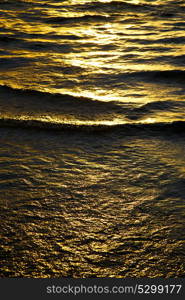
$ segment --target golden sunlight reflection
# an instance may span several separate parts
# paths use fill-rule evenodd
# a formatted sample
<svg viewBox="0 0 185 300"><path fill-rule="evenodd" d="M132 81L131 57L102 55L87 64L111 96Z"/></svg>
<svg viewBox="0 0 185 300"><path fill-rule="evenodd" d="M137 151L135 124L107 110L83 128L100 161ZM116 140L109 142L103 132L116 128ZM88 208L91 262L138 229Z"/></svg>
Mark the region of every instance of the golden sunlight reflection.
<svg viewBox="0 0 185 300"><path fill-rule="evenodd" d="M130 125L128 124L136 125L149 124L160 123L164 122L164 117L157 116L153 117L148 117L141 119L143 120L134 121L134 122L126 118L122 117L116 118L112 118L112 120L101 119L93 120L82 120L75 118L75 119L69 116L51 116L47 114L45 114L39 115L34 117L25 115L17 115L16 117L9 114L3 115L5 114L1 113L0 116L4 121L11 119L13 121L21 121L25 122L29 122L24 124L29 127L29 123L31 127L31 125L41 125L41 127L47 126L48 123L52 126L61 126L61 128L66 125L71 126L83 126L87 127L96 126L94 127L101 126L106 126L108 127L120 125ZM171 122L170 118L166 118L166 123L170 123Z"/></svg>
<svg viewBox="0 0 185 300"><path fill-rule="evenodd" d="M171 95L175 92L182 88L171 84L161 86L157 81L147 82L133 77L141 72L146 72L184 70L183 64L174 64L167 58L171 56L173 60L184 55L185 46L177 43L171 47L170 39L173 31L173 27L168 25L165 20L147 16L144 20L139 18L138 25L134 21L131 12L127 15L121 13L112 19L108 19L109 13L105 11L103 15L107 17L104 22L99 22L97 18L93 23L82 20L74 23L65 21L67 18L71 18L82 17L85 13L72 10L67 11L58 9L58 5L47 8L43 7L44 19L38 23L27 22L22 18L12 18L10 19L2 18L3 29L10 31L16 27L24 34L23 42L28 44L28 48L11 47L11 54L4 55L4 58L11 59L11 57L22 58L31 60L30 64L26 66L20 64L16 68L3 70L1 73L6 78L1 80L7 82L11 86L29 88L32 81L32 87L38 90L57 93L63 93L75 96L81 96L106 102L113 101L142 104L162 99L171 100ZM62 21L52 23L52 18L65 18L63 23ZM133 4L142 4L143 1L131 0L126 2ZM65 86L65 80L70 80L76 84ZM50 66L51 72L47 70L42 71L45 65ZM158 47L163 51L161 56L155 49ZM176 32L178 38L182 37L182 31ZM69 3L77 5L80 1L74 0ZM98 2L107 3L112 2L109 0L103 0ZM96 12L88 12L87 15L96 15ZM183 99L183 95L179 93L179 100ZM80 4L90 3L84 0ZM69 71L66 75L65 71L66 67ZM58 39L53 39L53 33ZM98 76L98 81L99 85L95 83ZM73 74L73 69L78 71ZM34 50L34 42L36 46L36 50ZM87 77L89 82L85 82ZM161 42L166 39L165 43ZM131 77L124 77L126 75Z"/></svg>
<svg viewBox="0 0 185 300"><path fill-rule="evenodd" d="M124 121L118 118L115 118L110 121L111 120L81 120L64 117L58 116L60 117L54 116L44 115L36 117L26 116L22 115L15 117L12 118L11 115L4 117L2 114L3 119L6 120L11 119L17 121L15 120L24 121L39 122L43 122L44 125L44 122L47 126L47 123L52 125L69 125L74 126L72 125L81 126L97 126L101 125L110 126L129 123L126 121Z"/></svg>
<svg viewBox="0 0 185 300"><path fill-rule="evenodd" d="M184 133L185 125L185 93L184 80L185 76L184 9L183 1L165 0L54 0L5 0L0 2L1 29L0 35L0 182L2 189L0 204L3 224L0 231L2 267L1 273L3 277L52 278L98 278L102 277L127 278L172 278L183 277L185 273L184 221L185 213L184 193L185 149Z"/></svg>

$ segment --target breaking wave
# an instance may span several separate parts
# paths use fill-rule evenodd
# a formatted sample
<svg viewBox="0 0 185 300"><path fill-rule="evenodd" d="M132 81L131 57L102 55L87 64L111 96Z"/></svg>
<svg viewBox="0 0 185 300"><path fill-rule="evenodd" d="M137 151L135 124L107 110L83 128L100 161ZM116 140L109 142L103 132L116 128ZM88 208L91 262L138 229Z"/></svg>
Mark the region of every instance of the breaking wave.
<svg viewBox="0 0 185 300"><path fill-rule="evenodd" d="M78 122L78 119L75 124L75 122L60 122L48 121L33 119L28 119L0 118L0 127L26 128L34 129L64 131L71 131L94 132L101 131L99 132L113 131L117 130L122 131L125 135L136 134L139 132L148 132L152 131L154 134L157 133L161 134L170 133L185 133L185 121L178 121L162 123L131 123L117 123L113 124L93 122Z"/></svg>

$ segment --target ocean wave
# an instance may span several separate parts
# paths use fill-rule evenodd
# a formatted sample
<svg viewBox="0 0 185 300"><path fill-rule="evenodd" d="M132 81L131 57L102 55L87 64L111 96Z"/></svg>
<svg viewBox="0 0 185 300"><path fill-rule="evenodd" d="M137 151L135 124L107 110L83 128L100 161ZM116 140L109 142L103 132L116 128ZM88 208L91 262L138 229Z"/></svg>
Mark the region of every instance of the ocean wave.
<svg viewBox="0 0 185 300"><path fill-rule="evenodd" d="M150 81L154 82L158 81L169 82L180 82L184 83L185 77L185 70L179 70L175 69L177 70L156 70L148 71L150 70L142 71L128 72L117 74L112 74L109 76L109 80L112 81L118 81L119 79L119 83L122 80L133 79L139 81ZM103 77L102 73L99 77Z"/></svg>
<svg viewBox="0 0 185 300"><path fill-rule="evenodd" d="M71 117L75 120L93 120L91 121L103 120L112 121L113 119L126 120L130 122L138 121L148 117L152 114L153 115L170 113L179 115L180 116L185 107L185 101L179 100L161 100L145 103L138 106L136 98L136 103L113 101L104 101L96 100L91 98L67 94L54 93L29 89L14 88L7 86L0 86L0 105L2 112L8 111L14 115L23 116L47 116L53 118L57 115L59 119L71 119ZM136 97L133 93L133 98Z"/></svg>
<svg viewBox="0 0 185 300"><path fill-rule="evenodd" d="M69 41L75 40L79 40L81 38L79 37L74 35L70 35L48 36L44 37L41 35L21 34L19 32L19 36L13 37L4 35L0 36L0 43L9 48L11 51L13 43L15 48L23 49L24 50L28 49L32 51L53 51L61 53L68 53L74 51L73 46L75 46L68 43L63 43L61 44L56 41L59 39L61 39ZM39 38L43 39L47 39L44 41L40 41ZM38 41L35 40L35 38L38 38ZM19 56L20 60L24 58L20 57ZM13 57L12 53L7 53L12 55Z"/></svg>
<svg viewBox="0 0 185 300"><path fill-rule="evenodd" d="M185 108L185 101L181 101L167 100L169 101L165 100L167 101L156 101L147 103L136 108L132 109L132 111L141 111L148 112L156 110L163 111L167 111L178 108L183 109Z"/></svg>
<svg viewBox="0 0 185 300"><path fill-rule="evenodd" d="M183 70L176 69L174 70L155 70L149 71L151 70L139 71L131 71L109 74L107 77L107 73L104 73L96 74L96 78L93 73L89 75L89 82L93 80L95 81L97 86L102 86L103 84L106 86L115 85L119 84L119 87L123 82L124 84L128 83L129 85L134 82L134 83L147 82L157 84L155 83L164 84L169 84L180 85L180 86L184 85L185 79L185 71ZM85 75L82 75L81 78L85 80Z"/></svg>
<svg viewBox="0 0 185 300"><path fill-rule="evenodd" d="M164 115L168 113L180 112L185 109L185 101L176 100L178 101L170 100L166 101L162 100L164 101L156 101L147 103L142 105L138 107L134 107L130 109L126 115L127 119L132 120L138 120L143 119L144 116L148 117L152 114L153 115L157 114L158 112L164 114Z"/></svg>
<svg viewBox="0 0 185 300"><path fill-rule="evenodd" d="M105 102L86 97L69 95L69 94L52 93L43 91L38 91L30 89L24 89L14 88L7 86L0 86L0 98L1 106L4 107L6 106L11 112L11 106L13 106L17 111L16 107L20 107L20 112L28 111L28 115L35 113L44 114L48 112L56 114L68 115L72 115L85 118L95 118L99 115L109 115L110 118L112 114L118 114L123 113L127 109L129 105L125 105L123 109L118 102L113 101Z"/></svg>
<svg viewBox="0 0 185 300"><path fill-rule="evenodd" d="M83 15L85 16L73 17L54 17L44 18L41 20L47 23L54 24L58 24L72 22L89 22L104 22L111 18L107 17L109 16L97 15Z"/></svg>
<svg viewBox="0 0 185 300"><path fill-rule="evenodd" d="M154 41L151 42L153 43L168 44L184 44L185 42L185 37L183 36L179 36L181 37L173 37L167 38L157 39Z"/></svg>
<svg viewBox="0 0 185 300"><path fill-rule="evenodd" d="M134 44L147 45L159 45L159 48L162 45L166 45L170 46L172 44L183 44L184 46L185 41L185 37L181 36L179 37L173 37L167 38L169 37L163 38L157 38L153 39L139 38L141 39L136 38L129 38L129 41ZM129 36L131 37L131 35ZM135 36L135 33L134 34Z"/></svg>
<svg viewBox="0 0 185 300"><path fill-rule="evenodd" d="M34 59L30 58L22 57L11 57L7 58L5 57L1 58L0 56L0 70L3 69L14 69L21 66L21 67L25 65L29 65L29 64L33 63Z"/></svg>
<svg viewBox="0 0 185 300"><path fill-rule="evenodd" d="M0 3L0 5L4 6L8 5L7 6L15 5L15 0L1 0ZM16 3L16 7L21 7L23 5L27 5L25 6L29 5L28 1L21 0L17 0Z"/></svg>
<svg viewBox="0 0 185 300"><path fill-rule="evenodd" d="M7 43L14 42L18 42L21 40L18 38L13 36L1 35L0 38L0 42Z"/></svg>
<svg viewBox="0 0 185 300"><path fill-rule="evenodd" d="M165 80L178 81L183 81L184 83L185 75L185 71L183 70L164 70L162 71L153 71L137 72L136 75L139 76L147 78L151 78L153 81L153 79L158 80L162 80L167 81Z"/></svg>
<svg viewBox="0 0 185 300"><path fill-rule="evenodd" d="M78 120L75 122L62 122L48 121L33 119L0 118L0 127L3 128L11 127L9 128L27 129L52 130L56 131L89 132L102 132L102 133L106 132L119 131L119 133L123 133L125 135L136 135L139 133L150 133L162 135L163 134L175 134L173 133L184 134L185 132L185 121L177 121L161 123L157 122L157 123L126 123L115 123L109 124L95 122L97 123L89 122L78 122Z"/></svg>
<svg viewBox="0 0 185 300"><path fill-rule="evenodd" d="M158 6L150 4L134 3L130 3L123 1L119 1L101 2L97 2L93 1L93 2L87 4L86 2L85 6L87 10L87 7L90 11L90 9L107 11L108 10L114 11L115 10L117 11L118 9L127 10L146 10L151 9L156 7Z"/></svg>
<svg viewBox="0 0 185 300"><path fill-rule="evenodd" d="M125 1L113 1L115 0L108 2L99 1L95 1L75 4L75 3L71 5L70 3L59 3L59 1L58 1L54 3L43 3L39 2L39 6L44 5L47 7L64 8L69 9L73 11L82 11L80 12L87 11L94 11L109 12L113 12L121 9L122 11L127 10L135 11L136 10L143 11L149 10L153 8L159 7L159 5L142 3L129 3Z"/></svg>
<svg viewBox="0 0 185 300"><path fill-rule="evenodd" d="M40 91L31 89L24 89L12 87L5 85L0 85L0 95L6 97L12 96L16 96L24 98L26 100L31 97L32 98L37 98L41 101L43 100L47 101L48 100L52 100L52 104L54 104L53 101L60 101L60 104L64 103L64 102L72 104L86 104L84 103L99 105L103 105L114 106L116 105L114 101L106 102L102 102L91 98L79 96L75 96L67 94L56 93L52 93L44 91Z"/></svg>

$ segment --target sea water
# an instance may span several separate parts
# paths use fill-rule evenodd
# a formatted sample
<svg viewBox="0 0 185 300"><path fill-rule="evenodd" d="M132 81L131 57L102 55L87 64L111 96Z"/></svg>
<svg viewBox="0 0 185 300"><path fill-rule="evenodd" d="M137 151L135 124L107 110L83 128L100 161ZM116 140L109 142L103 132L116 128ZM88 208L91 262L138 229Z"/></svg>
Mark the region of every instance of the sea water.
<svg viewBox="0 0 185 300"><path fill-rule="evenodd" d="M156 277L184 277L185 273L185 230L185 111L185 1L149 1L73 0L69 1L33 0L5 0L0 2L0 202L1 221L0 238L1 277Z"/></svg>

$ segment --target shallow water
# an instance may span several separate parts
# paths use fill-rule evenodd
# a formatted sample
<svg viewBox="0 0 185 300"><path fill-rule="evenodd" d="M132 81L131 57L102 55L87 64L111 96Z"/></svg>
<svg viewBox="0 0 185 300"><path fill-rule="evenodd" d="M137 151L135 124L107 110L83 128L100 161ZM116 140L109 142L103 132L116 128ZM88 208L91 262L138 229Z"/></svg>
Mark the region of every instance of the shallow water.
<svg viewBox="0 0 185 300"><path fill-rule="evenodd" d="M180 277L184 276L184 219L185 215L184 192L184 171L185 167L184 146L184 140L182 136L174 135L169 138L160 136L153 137L144 135L128 137L123 134L107 133L96 133L54 132L11 129L1 129L1 212L2 216L1 239L1 257L3 261L2 276L45 277L141 277L145 276Z"/></svg>
<svg viewBox="0 0 185 300"><path fill-rule="evenodd" d="M0 205L2 224L0 234L1 277L184 277L185 267L184 223L185 219L185 181L184 88L185 68L184 1L91 1L87 0L59 1L8 1L0 1L0 142Z"/></svg>

